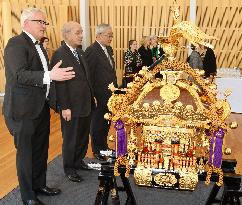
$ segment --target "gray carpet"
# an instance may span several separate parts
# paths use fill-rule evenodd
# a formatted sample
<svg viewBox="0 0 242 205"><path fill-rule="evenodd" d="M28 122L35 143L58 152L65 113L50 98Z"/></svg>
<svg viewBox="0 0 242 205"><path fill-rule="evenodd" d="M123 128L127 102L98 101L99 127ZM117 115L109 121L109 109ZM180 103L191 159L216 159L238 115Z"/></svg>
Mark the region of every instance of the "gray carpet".
<svg viewBox="0 0 242 205"><path fill-rule="evenodd" d="M78 183L70 182L64 175L62 164L62 158L59 156L48 165L47 185L60 188L62 191L61 195L51 197L39 196L40 199L47 205L93 205L95 200L96 195L99 182L98 179L98 171L81 171L78 173L83 176L84 180L82 183ZM164 205L204 205L207 198L212 187L212 185L207 187L203 182L199 182L199 183L195 191L192 192L188 191L182 191L159 189L153 188L139 187L134 184L133 178L131 175L130 179L131 185L138 205ZM20 195L19 188L17 188L0 200L0 205L22 205ZM118 192L121 200L121 204L125 204L126 194L123 192ZM120 181L118 180L118 185L121 185ZM111 202L108 204L112 204Z"/></svg>

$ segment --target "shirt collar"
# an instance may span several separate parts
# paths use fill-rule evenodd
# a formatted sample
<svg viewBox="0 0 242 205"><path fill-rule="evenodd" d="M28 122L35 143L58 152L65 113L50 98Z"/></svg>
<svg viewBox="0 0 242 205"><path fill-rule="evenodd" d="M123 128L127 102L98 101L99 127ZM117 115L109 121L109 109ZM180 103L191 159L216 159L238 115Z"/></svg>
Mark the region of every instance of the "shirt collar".
<svg viewBox="0 0 242 205"><path fill-rule="evenodd" d="M104 51L107 50L106 46L103 46L100 42L96 40Z"/></svg>
<svg viewBox="0 0 242 205"><path fill-rule="evenodd" d="M23 29L24 34L25 32L27 36L31 39L34 44L35 44L36 40L37 41L33 36L33 35L24 30Z"/></svg>
<svg viewBox="0 0 242 205"><path fill-rule="evenodd" d="M67 46L71 51L72 52L76 50L76 49L72 47L67 43L65 41L65 43Z"/></svg>

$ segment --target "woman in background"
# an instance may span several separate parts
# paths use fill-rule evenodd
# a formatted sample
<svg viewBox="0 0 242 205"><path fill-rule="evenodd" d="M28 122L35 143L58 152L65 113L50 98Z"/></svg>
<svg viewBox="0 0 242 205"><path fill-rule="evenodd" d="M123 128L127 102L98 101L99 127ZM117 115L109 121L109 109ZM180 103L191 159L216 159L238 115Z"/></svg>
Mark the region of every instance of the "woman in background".
<svg viewBox="0 0 242 205"><path fill-rule="evenodd" d="M49 43L49 38L45 37L44 37L40 39L40 42L47 51Z"/></svg>
<svg viewBox="0 0 242 205"><path fill-rule="evenodd" d="M138 52L137 49L137 41L135 40L130 40L129 43L129 47L125 53L124 56L125 73L124 80L124 85L125 85L133 80L133 75L137 73L141 70L142 63L141 56Z"/></svg>
<svg viewBox="0 0 242 205"><path fill-rule="evenodd" d="M155 62L165 53L158 43L158 41L157 36L153 35L154 36L150 36L151 43L150 47L151 49L153 62Z"/></svg>
<svg viewBox="0 0 242 205"><path fill-rule="evenodd" d="M202 54L202 51L200 47L195 47L192 43L191 47L192 51L187 61L188 61L190 67L194 69L201 69L199 70L203 69L203 63L202 58L200 54L201 52Z"/></svg>
<svg viewBox="0 0 242 205"><path fill-rule="evenodd" d="M42 37L40 40L40 42L46 51L49 57L49 52L48 54L49 49L48 44L49 46L49 38L45 37Z"/></svg>
<svg viewBox="0 0 242 205"><path fill-rule="evenodd" d="M150 37L148 36L144 36L141 40L141 46L138 50L138 51L141 56L142 62L142 66L146 66L148 67L153 64L152 53L150 47L150 42L151 44Z"/></svg>

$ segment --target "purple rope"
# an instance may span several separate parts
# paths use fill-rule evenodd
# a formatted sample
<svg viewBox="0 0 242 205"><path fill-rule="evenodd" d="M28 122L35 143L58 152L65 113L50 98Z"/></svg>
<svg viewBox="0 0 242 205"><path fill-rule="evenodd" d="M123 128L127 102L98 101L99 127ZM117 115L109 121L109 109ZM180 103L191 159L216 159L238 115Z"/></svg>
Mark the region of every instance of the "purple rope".
<svg viewBox="0 0 242 205"><path fill-rule="evenodd" d="M117 120L114 126L115 130L116 128L117 136L117 147L116 145L117 149L116 151L117 157L122 156L124 156L127 152L127 139L125 130L124 126L124 122L123 124L122 120Z"/></svg>
<svg viewBox="0 0 242 205"><path fill-rule="evenodd" d="M209 161L209 165L212 165L217 168L220 168L222 163L222 148L224 135L225 133L223 129L221 128L218 129L218 130L214 132L210 142L210 150ZM213 148L214 142L215 143L214 150ZM213 156L214 154L214 158Z"/></svg>

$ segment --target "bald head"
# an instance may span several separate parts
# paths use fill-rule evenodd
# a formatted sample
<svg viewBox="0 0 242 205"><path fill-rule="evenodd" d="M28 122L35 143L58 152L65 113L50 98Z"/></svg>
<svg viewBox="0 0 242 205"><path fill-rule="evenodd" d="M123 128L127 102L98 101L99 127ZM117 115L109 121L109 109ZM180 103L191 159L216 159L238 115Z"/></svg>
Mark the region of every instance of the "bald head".
<svg viewBox="0 0 242 205"><path fill-rule="evenodd" d="M83 31L81 25L77 22L71 21L64 24L62 30L62 35L65 42L69 45L74 48L79 47L77 46L81 45L83 37Z"/></svg>

